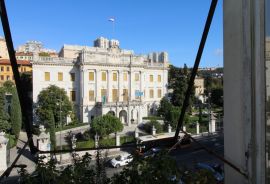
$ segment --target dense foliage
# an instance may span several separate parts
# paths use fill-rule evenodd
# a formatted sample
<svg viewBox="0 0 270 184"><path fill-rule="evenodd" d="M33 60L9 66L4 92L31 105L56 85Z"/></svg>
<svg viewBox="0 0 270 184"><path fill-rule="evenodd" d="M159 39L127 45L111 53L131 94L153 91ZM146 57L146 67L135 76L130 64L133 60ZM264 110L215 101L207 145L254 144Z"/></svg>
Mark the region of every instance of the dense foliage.
<svg viewBox="0 0 270 184"><path fill-rule="evenodd" d="M5 90L2 88L0 88L0 131L4 131L7 132L10 128L11 126L9 120L9 116L5 108Z"/></svg>
<svg viewBox="0 0 270 184"><path fill-rule="evenodd" d="M103 158L99 155L101 155L99 150L96 155L96 160L94 164L91 157L88 153L82 157L78 157L78 155L73 154L73 164L69 165L62 169L56 167L56 162L51 159L48 163L44 163L41 158L39 160L37 164L36 169L33 174L29 174L23 167L19 170L20 178L20 183L25 184L38 184L42 183L59 184L108 184L145 184L152 183L173 184L180 183L180 180L187 184L215 184L216 182L212 173L206 170L187 170L179 169L174 159L164 151L161 152L154 157L149 157L145 159L141 159L139 156L135 155L133 161L120 172L114 175L110 178L107 177L105 164L106 166L107 157Z"/></svg>
<svg viewBox="0 0 270 184"><path fill-rule="evenodd" d="M108 135L112 133L119 132L123 130L123 125L118 118L109 114L101 116L99 116L93 119L93 121L91 124L91 131L98 134L99 136L103 137Z"/></svg>
<svg viewBox="0 0 270 184"><path fill-rule="evenodd" d="M42 124L46 124L43 122L46 122L49 118L49 112L52 112L54 117L55 122L55 126L58 127L60 124L60 120L61 119L63 123L67 116L72 114L72 110L73 110L71 102L70 102L65 90L54 85L52 85L47 88L41 91L39 95L38 96L38 100L37 104L36 113L39 119L39 123ZM60 107L61 109L61 113L60 112ZM60 113L61 117L60 119Z"/></svg>
<svg viewBox="0 0 270 184"><path fill-rule="evenodd" d="M168 81L169 83L168 88L173 90L171 98L171 103L175 106L182 107L187 89L189 80L190 78L190 68L189 70L187 66L185 63L183 68L179 68L172 65L170 65L169 73L169 77ZM194 98L194 88L193 88L189 103L189 104L193 104Z"/></svg>
<svg viewBox="0 0 270 184"><path fill-rule="evenodd" d="M0 129L5 131L7 132L11 127L11 133L17 138L19 137L19 133L21 129L22 123L22 117L20 104L16 88L13 82L9 81L6 81L0 89Z"/></svg>
<svg viewBox="0 0 270 184"><path fill-rule="evenodd" d="M150 121L144 124L143 129L148 133L152 134L153 125L155 127L156 131L156 133L161 133L163 130L163 126L156 120L150 120Z"/></svg>

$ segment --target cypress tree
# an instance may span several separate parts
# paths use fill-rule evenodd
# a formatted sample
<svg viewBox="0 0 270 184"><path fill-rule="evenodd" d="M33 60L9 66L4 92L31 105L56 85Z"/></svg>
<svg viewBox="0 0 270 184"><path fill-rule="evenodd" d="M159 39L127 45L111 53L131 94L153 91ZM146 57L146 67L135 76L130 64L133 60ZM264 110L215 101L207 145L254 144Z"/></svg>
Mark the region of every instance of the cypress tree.
<svg viewBox="0 0 270 184"><path fill-rule="evenodd" d="M11 127L9 122L8 121L9 117L5 109L5 92L3 88L0 88L0 131L5 131L6 133L9 128L10 130L10 126Z"/></svg>
<svg viewBox="0 0 270 184"><path fill-rule="evenodd" d="M12 95L11 105L10 114L10 120L12 128L12 132L18 139L19 135L21 129L22 123L22 118L21 109L20 105L19 100L16 89L14 88L13 87L11 91Z"/></svg>
<svg viewBox="0 0 270 184"><path fill-rule="evenodd" d="M55 121L54 116L52 111L49 111L48 114L48 124L50 136L51 145L51 149L54 150L56 149L56 143L55 128Z"/></svg>

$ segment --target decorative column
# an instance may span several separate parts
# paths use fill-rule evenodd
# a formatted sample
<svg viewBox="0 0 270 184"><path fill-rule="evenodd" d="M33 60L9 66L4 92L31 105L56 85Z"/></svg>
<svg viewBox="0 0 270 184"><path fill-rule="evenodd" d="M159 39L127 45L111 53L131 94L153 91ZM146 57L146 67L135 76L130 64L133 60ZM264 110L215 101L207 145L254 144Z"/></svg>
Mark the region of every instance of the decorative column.
<svg viewBox="0 0 270 184"><path fill-rule="evenodd" d="M134 131L135 137L136 138L140 137L139 136L139 133L138 128L135 128L135 133Z"/></svg>
<svg viewBox="0 0 270 184"><path fill-rule="evenodd" d="M100 87L101 81L101 73L99 69L96 69L95 76L95 94L96 102L102 102L101 95L101 85Z"/></svg>
<svg viewBox="0 0 270 184"><path fill-rule="evenodd" d="M171 125L169 123L168 125L168 133L171 133L172 129Z"/></svg>
<svg viewBox="0 0 270 184"><path fill-rule="evenodd" d="M5 138L5 132L0 132L0 159L1 157L0 162L0 171L5 171L7 168L7 153L6 155L7 149L8 140L9 139Z"/></svg>
<svg viewBox="0 0 270 184"><path fill-rule="evenodd" d="M112 72L113 71L109 70L107 72L107 102L112 102L112 97L111 99L112 95L111 96L112 93L111 92L112 78L111 80L112 76Z"/></svg>
<svg viewBox="0 0 270 184"><path fill-rule="evenodd" d="M197 120L196 125L196 134L199 134L200 132L200 126Z"/></svg>
<svg viewBox="0 0 270 184"><path fill-rule="evenodd" d="M152 131L152 135L155 136L156 134L156 129L154 125L153 124Z"/></svg>
<svg viewBox="0 0 270 184"><path fill-rule="evenodd" d="M216 118L212 112L211 115L211 121L210 119L211 123L211 133L215 132L216 130Z"/></svg>
<svg viewBox="0 0 270 184"><path fill-rule="evenodd" d="M183 126L183 131L187 132L186 131L186 126Z"/></svg>
<svg viewBox="0 0 270 184"><path fill-rule="evenodd" d="M50 135L48 131L48 133L46 133L46 128L45 130L44 125L40 125L39 127L40 133L38 137L37 138L37 146L40 151L50 151L51 149ZM39 157L44 156L46 157L42 160L45 162L47 162L49 159L48 160L49 154L39 154Z"/></svg>
<svg viewBox="0 0 270 184"><path fill-rule="evenodd" d="M73 133L71 140L71 144L73 151L76 147L76 142L77 140L74 134Z"/></svg>
<svg viewBox="0 0 270 184"><path fill-rule="evenodd" d="M95 148L98 148L99 144L99 135L97 133L95 136Z"/></svg>
<svg viewBox="0 0 270 184"><path fill-rule="evenodd" d="M115 135L116 141L116 146L120 146L120 136L116 131Z"/></svg>

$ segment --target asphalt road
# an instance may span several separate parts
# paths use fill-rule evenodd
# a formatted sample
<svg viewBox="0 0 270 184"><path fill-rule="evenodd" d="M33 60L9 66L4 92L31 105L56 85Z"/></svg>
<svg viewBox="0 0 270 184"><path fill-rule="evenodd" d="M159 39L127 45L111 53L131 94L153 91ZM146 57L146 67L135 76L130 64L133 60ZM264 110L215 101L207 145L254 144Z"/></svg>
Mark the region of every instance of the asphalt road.
<svg viewBox="0 0 270 184"><path fill-rule="evenodd" d="M179 168L185 168L194 169L195 166L198 162L211 164L218 163L223 165L223 162L211 154L207 152L200 146L195 143L192 143L190 147L179 149L173 150L171 153L172 156L176 161ZM223 134L214 134L216 135L205 136L194 138L198 141L205 146L206 146L221 156L225 155L224 154L224 143ZM120 172L124 167L116 168L107 167L106 171L108 176L109 177L113 176L116 173Z"/></svg>

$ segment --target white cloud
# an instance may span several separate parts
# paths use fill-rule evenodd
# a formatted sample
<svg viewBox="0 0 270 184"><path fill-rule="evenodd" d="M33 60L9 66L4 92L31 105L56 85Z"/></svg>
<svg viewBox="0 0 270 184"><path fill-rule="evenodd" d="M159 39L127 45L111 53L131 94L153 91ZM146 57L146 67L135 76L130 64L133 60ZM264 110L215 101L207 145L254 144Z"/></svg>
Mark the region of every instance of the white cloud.
<svg viewBox="0 0 270 184"><path fill-rule="evenodd" d="M223 56L223 49L219 48L217 48L214 52L215 55L218 56Z"/></svg>

